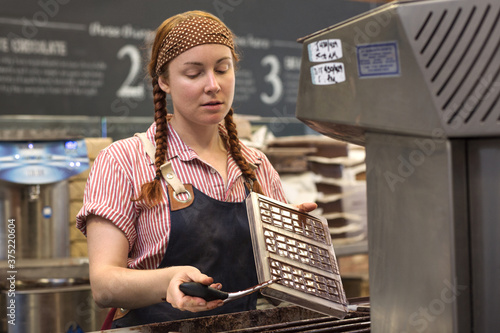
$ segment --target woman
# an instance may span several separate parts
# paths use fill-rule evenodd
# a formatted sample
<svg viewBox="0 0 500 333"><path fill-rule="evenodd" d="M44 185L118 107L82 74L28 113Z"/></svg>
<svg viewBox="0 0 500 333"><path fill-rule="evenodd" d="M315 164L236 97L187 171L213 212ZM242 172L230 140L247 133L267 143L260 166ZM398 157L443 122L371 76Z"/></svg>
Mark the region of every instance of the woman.
<svg viewBox="0 0 500 333"><path fill-rule="evenodd" d="M207 302L200 298L186 296L178 289L181 282L194 281L227 291L237 291L257 284L257 280L244 198L251 190L284 202L285 196L277 173L263 154L240 144L233 120L232 106L235 83L235 66L238 59L231 32L219 19L205 12L193 11L177 15L167 20L158 28L148 69L152 78L155 113L155 121L145 134L116 142L101 152L94 164L87 183L83 207L77 217L77 227L87 235L91 285L94 299L100 306L117 308L112 327L122 327L254 309L257 295L253 295L225 304L218 300ZM171 95L173 114L167 116L166 94ZM316 204L302 204L300 208L310 212Z"/></svg>

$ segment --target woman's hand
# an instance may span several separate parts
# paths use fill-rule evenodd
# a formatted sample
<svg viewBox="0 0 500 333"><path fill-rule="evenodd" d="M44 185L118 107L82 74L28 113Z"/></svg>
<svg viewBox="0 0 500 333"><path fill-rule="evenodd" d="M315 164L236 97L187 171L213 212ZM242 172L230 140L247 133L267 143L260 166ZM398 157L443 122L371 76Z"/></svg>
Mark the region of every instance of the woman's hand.
<svg viewBox="0 0 500 333"><path fill-rule="evenodd" d="M179 286L184 282L190 282L192 281L201 283L205 285L209 285L213 288L220 290L222 286L219 282L214 284L212 278L202 273L194 267L188 266L183 266L174 268L180 271L174 275L170 281L167 291L166 299L173 307L183 311L197 312L211 310L223 305L223 300L215 300L208 302L201 298L197 297L188 296L180 291Z"/></svg>
<svg viewBox="0 0 500 333"><path fill-rule="evenodd" d="M89 256L89 266L92 291L95 302L101 307L117 307L129 309L133 309L160 303L164 297L176 308L195 312L209 310L222 305L222 300L207 302L200 298L186 296L179 290L179 286L182 282L195 281L220 289L221 284L213 284L213 279L202 273L195 267L187 266L177 266L151 270L127 269L127 260L129 249L129 244L125 234L110 221L98 216L90 216L87 220L87 240Z"/></svg>
<svg viewBox="0 0 500 333"><path fill-rule="evenodd" d="M308 202L309 203L305 203L294 205L297 208L301 211L307 213L312 211L317 208L318 205L316 203Z"/></svg>

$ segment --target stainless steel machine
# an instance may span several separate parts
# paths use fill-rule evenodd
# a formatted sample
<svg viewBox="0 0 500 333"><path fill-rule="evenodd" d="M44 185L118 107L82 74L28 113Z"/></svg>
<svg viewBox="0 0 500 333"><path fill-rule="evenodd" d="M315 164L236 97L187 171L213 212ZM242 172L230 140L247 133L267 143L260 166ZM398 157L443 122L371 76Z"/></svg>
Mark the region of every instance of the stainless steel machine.
<svg viewBox="0 0 500 333"><path fill-rule="evenodd" d="M68 178L89 168L89 162L85 140L81 139L42 138L20 139L17 135L15 140L0 140L0 315L0 332L12 333L37 332L66 332L73 326L88 330L95 329L102 323L103 315L93 301L89 283L88 258L70 258L69 215L69 189Z"/></svg>
<svg viewBox="0 0 500 333"><path fill-rule="evenodd" d="M69 197L68 178L89 168L86 145L84 140L58 139L60 140L46 140L0 141L0 260L9 260L9 254L16 260L25 259L38 259L61 258L69 257ZM14 253L8 253L9 245L11 249Z"/></svg>
<svg viewBox="0 0 500 333"><path fill-rule="evenodd" d="M435 0L431 1L395 1L303 38L303 54L296 116L310 127L328 136L366 146L371 319L373 332L497 332L500 326L500 127L500 2L491 0Z"/></svg>

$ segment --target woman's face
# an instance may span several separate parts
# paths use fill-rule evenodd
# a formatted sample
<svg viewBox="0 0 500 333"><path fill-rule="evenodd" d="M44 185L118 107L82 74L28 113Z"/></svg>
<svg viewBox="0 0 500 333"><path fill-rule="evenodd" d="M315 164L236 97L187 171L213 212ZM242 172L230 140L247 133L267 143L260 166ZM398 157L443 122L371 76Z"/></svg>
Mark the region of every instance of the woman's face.
<svg viewBox="0 0 500 333"><path fill-rule="evenodd" d="M175 118L180 117L186 121L200 125L209 125L217 124L222 121L228 112L232 104L234 96L235 76L233 59L231 49L225 45L215 44L206 44L196 46L182 53L171 61L168 65L168 78L160 77L159 82L161 89L171 96Z"/></svg>

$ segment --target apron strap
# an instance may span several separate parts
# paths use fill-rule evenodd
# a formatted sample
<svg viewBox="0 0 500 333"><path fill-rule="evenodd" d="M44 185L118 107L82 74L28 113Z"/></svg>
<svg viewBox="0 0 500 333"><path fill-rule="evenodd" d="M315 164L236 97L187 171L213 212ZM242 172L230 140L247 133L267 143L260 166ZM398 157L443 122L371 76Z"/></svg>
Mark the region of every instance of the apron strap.
<svg viewBox="0 0 500 333"><path fill-rule="evenodd" d="M155 157L155 147L148 139L146 135L146 133L136 133L133 135L137 137L141 140L143 148L150 159L152 164L154 165L155 161L154 159Z"/></svg>
<svg viewBox="0 0 500 333"><path fill-rule="evenodd" d="M178 203L175 210L187 207L192 203L193 199L193 195L192 190L187 189L174 172L170 160L159 167L163 177L169 186L169 190L172 196ZM147 137L145 133L136 133L135 136L139 137L143 145L144 149L146 153L149 157L153 165L154 163L155 151L155 147ZM178 195L185 192L187 196L186 199L179 199ZM191 185L185 185L189 188L191 188ZM170 190L171 186L172 190Z"/></svg>

